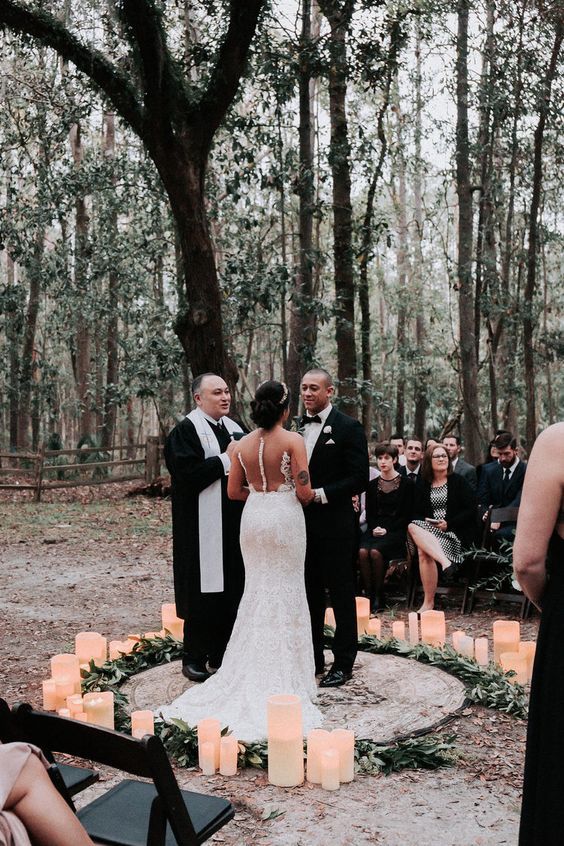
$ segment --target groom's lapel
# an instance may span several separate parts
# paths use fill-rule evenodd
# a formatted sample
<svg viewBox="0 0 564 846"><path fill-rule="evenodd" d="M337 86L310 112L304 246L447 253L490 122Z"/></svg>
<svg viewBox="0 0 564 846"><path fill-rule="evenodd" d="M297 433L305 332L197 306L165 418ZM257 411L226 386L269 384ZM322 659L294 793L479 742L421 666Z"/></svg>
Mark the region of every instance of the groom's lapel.
<svg viewBox="0 0 564 846"><path fill-rule="evenodd" d="M334 420L337 415L337 411L335 407L333 407L325 422L322 427L321 431L312 452L309 464L321 457L321 453L323 452L323 448L329 439L334 439L334 432L330 432L328 433L324 431L327 427L333 428Z"/></svg>

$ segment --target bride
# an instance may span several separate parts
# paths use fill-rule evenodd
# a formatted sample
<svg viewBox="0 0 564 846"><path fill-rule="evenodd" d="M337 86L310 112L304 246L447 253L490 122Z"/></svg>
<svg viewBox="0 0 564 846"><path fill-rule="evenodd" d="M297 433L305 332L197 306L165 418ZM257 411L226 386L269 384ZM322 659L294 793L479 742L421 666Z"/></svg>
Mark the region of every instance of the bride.
<svg viewBox="0 0 564 846"><path fill-rule="evenodd" d="M302 437L282 428L289 415L289 391L284 383L268 381L260 385L251 404L251 417L258 428L238 442L232 460L228 483L228 494L231 499L246 501L241 522L240 541L245 568L245 588L232 634L219 670L203 684L190 688L160 712L165 719L180 718L192 726L204 717L215 717L240 740L254 741L267 736L267 698L274 694L296 694L302 699L304 733L322 724L323 716L315 705L316 690L310 619L305 593L304 574L306 535L302 506L312 501L314 495L310 485L305 444Z"/></svg>

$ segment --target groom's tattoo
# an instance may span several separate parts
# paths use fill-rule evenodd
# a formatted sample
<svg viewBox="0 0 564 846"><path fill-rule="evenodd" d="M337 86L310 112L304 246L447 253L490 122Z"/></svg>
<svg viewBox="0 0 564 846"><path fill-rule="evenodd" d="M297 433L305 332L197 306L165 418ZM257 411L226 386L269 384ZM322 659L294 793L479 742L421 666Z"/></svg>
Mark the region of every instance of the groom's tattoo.
<svg viewBox="0 0 564 846"><path fill-rule="evenodd" d="M301 470L297 475L297 479L300 484L304 486L308 484L309 482L309 473L305 470Z"/></svg>

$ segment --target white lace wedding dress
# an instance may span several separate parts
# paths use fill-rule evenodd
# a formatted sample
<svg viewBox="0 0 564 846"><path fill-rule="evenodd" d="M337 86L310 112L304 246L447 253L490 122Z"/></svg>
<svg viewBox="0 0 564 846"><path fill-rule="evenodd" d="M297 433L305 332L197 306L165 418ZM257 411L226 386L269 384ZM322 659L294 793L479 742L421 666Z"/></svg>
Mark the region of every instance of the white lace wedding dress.
<svg viewBox="0 0 564 846"><path fill-rule="evenodd" d="M251 487L241 520L240 540L245 569L245 588L232 634L219 670L205 682L191 687L169 705L159 710L165 719L180 718L192 726L205 717L215 717L241 741L252 741L267 738L267 698L274 694L294 694L301 697L304 735L322 723L324 717L314 703L317 691L309 614L305 591L304 568L306 537L304 516L291 475L289 455L285 452L280 469L286 483L269 492L262 457L265 442L260 438L259 463L263 487L261 492Z"/></svg>

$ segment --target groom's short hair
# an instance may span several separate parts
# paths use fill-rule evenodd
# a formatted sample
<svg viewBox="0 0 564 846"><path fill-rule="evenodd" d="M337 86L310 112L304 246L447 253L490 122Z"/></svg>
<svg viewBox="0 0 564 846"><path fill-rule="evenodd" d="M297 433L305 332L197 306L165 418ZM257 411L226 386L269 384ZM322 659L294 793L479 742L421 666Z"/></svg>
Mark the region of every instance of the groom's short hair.
<svg viewBox="0 0 564 846"><path fill-rule="evenodd" d="M317 374L323 376L327 386L333 386L333 381L332 377L329 372L325 369L321 367L314 367L309 369L304 373L304 377L309 374Z"/></svg>
<svg viewBox="0 0 564 846"><path fill-rule="evenodd" d="M212 376L218 376L218 374L211 372L206 372L195 377L192 382L191 389L192 396L195 397L195 395L200 393L203 380L207 377Z"/></svg>

